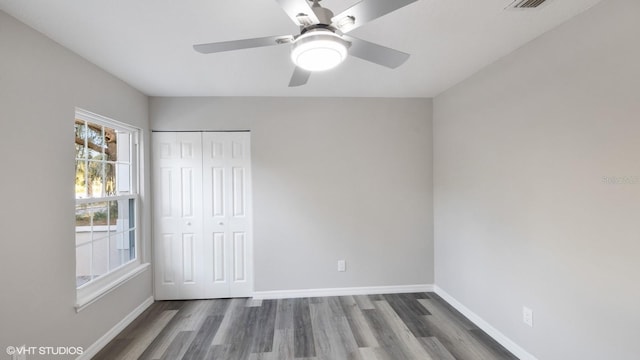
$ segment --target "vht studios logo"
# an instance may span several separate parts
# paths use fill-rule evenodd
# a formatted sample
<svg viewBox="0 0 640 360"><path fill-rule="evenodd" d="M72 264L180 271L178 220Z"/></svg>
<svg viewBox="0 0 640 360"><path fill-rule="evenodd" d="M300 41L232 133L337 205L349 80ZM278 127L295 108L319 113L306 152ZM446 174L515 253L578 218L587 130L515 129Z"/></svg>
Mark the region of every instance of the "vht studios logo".
<svg viewBox="0 0 640 360"><path fill-rule="evenodd" d="M83 347L61 346L56 347L52 346L19 346L21 347L8 346L6 349L6 353L9 355L16 355L20 356L25 355L47 355L51 356L62 355L83 355Z"/></svg>

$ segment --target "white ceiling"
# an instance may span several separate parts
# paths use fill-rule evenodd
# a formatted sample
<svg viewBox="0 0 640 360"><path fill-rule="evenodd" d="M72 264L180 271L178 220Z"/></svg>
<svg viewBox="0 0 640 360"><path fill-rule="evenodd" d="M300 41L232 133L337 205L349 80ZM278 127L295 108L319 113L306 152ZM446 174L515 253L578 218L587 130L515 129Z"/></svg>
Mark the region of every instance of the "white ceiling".
<svg viewBox="0 0 640 360"><path fill-rule="evenodd" d="M289 58L289 45L285 45L206 55L195 53L191 44L298 33L298 29L274 0L32 0L0 0L0 9L15 17L150 96L282 96L433 97L531 40L596 4L601 0L551 0L536 10L504 10L513 0L421 0L353 31L351 35L412 54L411 58L400 68L392 70L351 57L336 69L327 72L313 74L307 85L295 88L287 88L294 67ZM338 13L359 0L325 0L320 4Z"/></svg>

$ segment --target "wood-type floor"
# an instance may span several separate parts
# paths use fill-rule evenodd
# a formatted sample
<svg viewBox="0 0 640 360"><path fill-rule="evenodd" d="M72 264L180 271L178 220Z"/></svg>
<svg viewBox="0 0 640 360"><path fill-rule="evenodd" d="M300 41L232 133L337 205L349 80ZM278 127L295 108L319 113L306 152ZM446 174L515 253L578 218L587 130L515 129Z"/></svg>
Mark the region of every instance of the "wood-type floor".
<svg viewBox="0 0 640 360"><path fill-rule="evenodd" d="M435 359L453 360L518 359L434 293L405 294L347 296L270 300L230 299L156 302L103 349L94 359L213 359L284 360L293 359L344 360L370 360Z"/></svg>

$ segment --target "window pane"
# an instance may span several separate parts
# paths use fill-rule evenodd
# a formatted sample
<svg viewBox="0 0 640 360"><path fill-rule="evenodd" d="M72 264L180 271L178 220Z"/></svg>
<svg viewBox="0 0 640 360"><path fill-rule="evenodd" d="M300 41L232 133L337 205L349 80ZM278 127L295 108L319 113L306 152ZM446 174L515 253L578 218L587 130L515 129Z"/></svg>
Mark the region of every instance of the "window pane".
<svg viewBox="0 0 640 360"><path fill-rule="evenodd" d="M118 161L118 139L119 139L118 135L117 130L106 127L104 129L105 153L107 156L106 160L111 161Z"/></svg>
<svg viewBox="0 0 640 360"><path fill-rule="evenodd" d="M76 161L75 168L75 189L76 199L81 198L87 198L86 174L86 165L84 160L79 160L81 161Z"/></svg>
<svg viewBox="0 0 640 360"><path fill-rule="evenodd" d="M105 166L105 195L110 196L116 195L116 167L115 163L106 163Z"/></svg>
<svg viewBox="0 0 640 360"><path fill-rule="evenodd" d="M116 194L119 195L127 194L131 192L131 182L130 184L131 176L131 165L127 164L119 163L116 166L116 171L115 175L116 181Z"/></svg>
<svg viewBox="0 0 640 360"><path fill-rule="evenodd" d="M84 139L85 126L85 122L82 120L80 120L76 119L74 125L75 136L78 138L83 139Z"/></svg>
<svg viewBox="0 0 640 360"><path fill-rule="evenodd" d="M134 225L134 199L121 199L123 200L112 201L110 206L113 210L113 214L117 217L115 226L111 226L110 231L110 269L114 269L126 263L135 258L135 232L130 230Z"/></svg>
<svg viewBox="0 0 640 360"><path fill-rule="evenodd" d="M129 248L129 255L128 260L132 260L137 258L136 249L136 231L135 229L128 232Z"/></svg>
<svg viewBox="0 0 640 360"><path fill-rule="evenodd" d="M76 221L76 232L78 231L78 227L86 227L91 226L91 220L92 215L89 209L89 204L76 204L76 209L75 213ZM90 229L86 229L86 231L90 231Z"/></svg>
<svg viewBox="0 0 640 360"><path fill-rule="evenodd" d="M134 244L136 244L131 240L135 238L133 230L114 234L110 239L110 245L111 249L110 256L110 269L112 270L120 266L125 264L131 260L135 258Z"/></svg>
<svg viewBox="0 0 640 360"><path fill-rule="evenodd" d="M132 198L128 200L128 214L127 212L129 223L129 227L131 228L135 227L136 222L135 221L135 212L136 206L135 208L136 203L134 198Z"/></svg>
<svg viewBox="0 0 640 360"><path fill-rule="evenodd" d="M92 266L93 266L92 270L94 278L104 274L109 271L108 262L109 264L109 239L110 238L106 237L101 239L93 241L92 255L93 255L92 262L93 260Z"/></svg>
<svg viewBox="0 0 640 360"><path fill-rule="evenodd" d="M121 199L123 200L111 201L110 204L111 218L112 216L111 223L112 225L116 225L111 227L111 232L122 232L127 230L130 228L129 221L129 207L128 205L129 199Z"/></svg>
<svg viewBox="0 0 640 360"><path fill-rule="evenodd" d="M103 154L105 150L105 142L103 132L103 127L99 125L91 123L87 123L86 133L85 131L87 157L90 159L96 159L103 160Z"/></svg>
<svg viewBox="0 0 640 360"><path fill-rule="evenodd" d="M92 246L90 241L86 244L81 246L76 247L76 286L80 286L88 282L92 279L91 264L91 260Z"/></svg>
<svg viewBox="0 0 640 360"><path fill-rule="evenodd" d="M120 208L119 204L122 200L118 201L110 201L109 204L109 224L111 225L110 230L111 232L116 231L116 228L118 224L119 215L121 211Z"/></svg>
<svg viewBox="0 0 640 360"><path fill-rule="evenodd" d="M87 154L85 145L86 131L86 127L84 121L76 120L74 127L75 138L76 158L79 159L87 158Z"/></svg>
<svg viewBox="0 0 640 360"><path fill-rule="evenodd" d="M104 163L100 161L89 160L84 167L88 168L84 172L84 176L86 176L87 186L87 197L101 197L103 193L103 171Z"/></svg>
<svg viewBox="0 0 640 360"><path fill-rule="evenodd" d="M113 162L117 160L120 163L129 163L131 160L132 148L131 139L132 135L128 132L120 131L117 134L117 144L116 148L117 152L117 158L112 158Z"/></svg>
<svg viewBox="0 0 640 360"><path fill-rule="evenodd" d="M101 149L105 146L105 142L103 132L103 126L93 123L87 122L87 126L86 137L89 144L89 148L92 148L98 152L102 153Z"/></svg>
<svg viewBox="0 0 640 360"><path fill-rule="evenodd" d="M77 143L75 145L76 155L76 159L82 159L86 158L86 153L84 145L81 145Z"/></svg>
<svg viewBox="0 0 640 360"><path fill-rule="evenodd" d="M88 204L88 210L91 214L93 229L94 233L102 231L106 232L106 228L108 216L107 202L99 202L95 203ZM94 239L98 237L104 237L102 236L94 236Z"/></svg>

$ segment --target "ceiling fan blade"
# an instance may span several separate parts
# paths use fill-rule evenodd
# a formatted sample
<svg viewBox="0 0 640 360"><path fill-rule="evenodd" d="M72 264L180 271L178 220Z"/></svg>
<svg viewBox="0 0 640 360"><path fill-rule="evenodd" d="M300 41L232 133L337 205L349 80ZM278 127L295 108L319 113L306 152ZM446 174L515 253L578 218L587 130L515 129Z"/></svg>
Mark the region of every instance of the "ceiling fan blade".
<svg viewBox="0 0 640 360"><path fill-rule="evenodd" d="M348 32L371 21L376 19L410 4L419 0L362 0L353 6L332 18L332 22L338 26L343 33ZM348 17L353 17L355 21L351 24L349 21L346 26L340 21Z"/></svg>
<svg viewBox="0 0 640 360"><path fill-rule="evenodd" d="M303 25L307 26L306 22L310 21L315 24L319 23L319 20L309 4L306 0L276 0L283 9L295 24L299 26ZM302 14L306 16L297 17Z"/></svg>
<svg viewBox="0 0 640 360"><path fill-rule="evenodd" d="M295 87L299 86L304 85L306 84L311 74L311 72L303 69L299 67L296 67L290 81L289 86L290 87Z"/></svg>
<svg viewBox="0 0 640 360"><path fill-rule="evenodd" d="M289 43L293 40L293 36L289 35L285 36L274 36L258 38L230 41L195 45L192 47L199 52L205 54L229 51L243 49L262 47L282 44L285 43Z"/></svg>
<svg viewBox="0 0 640 360"><path fill-rule="evenodd" d="M377 64L393 69L397 68L405 62L410 56L409 54L363 40L350 36L344 35L343 38L351 43L351 46L348 51L350 55Z"/></svg>

